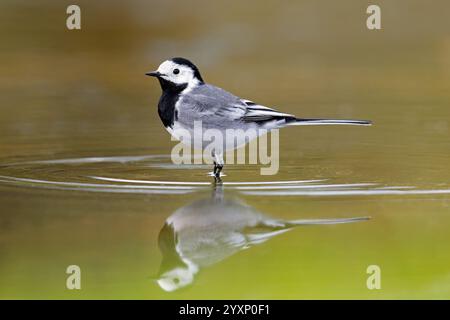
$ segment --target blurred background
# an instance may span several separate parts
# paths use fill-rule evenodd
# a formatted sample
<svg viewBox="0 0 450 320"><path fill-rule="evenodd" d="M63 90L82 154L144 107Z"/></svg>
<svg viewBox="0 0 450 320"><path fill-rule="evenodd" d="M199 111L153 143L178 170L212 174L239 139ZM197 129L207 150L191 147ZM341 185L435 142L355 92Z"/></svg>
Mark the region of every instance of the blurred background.
<svg viewBox="0 0 450 320"><path fill-rule="evenodd" d="M370 119L376 124L371 127L317 127L293 128L280 132L280 173L275 177L261 177L256 166L234 166L227 170L228 181L244 181L326 179L336 184L373 183L385 188L402 187L422 191L445 190L429 194L316 197L312 196L244 197L249 204L273 216L288 218L371 215L373 221L351 225L295 230L207 269L191 288L171 294L163 292L152 279L162 259L157 244L158 234L167 216L201 195L141 195L34 189L36 181L23 186L0 182L0 298L437 298L450 298L449 247L450 109L450 3L446 1L403 0L391 1L265 1L147 1L141 0L51 1L1 0L0 9L0 176L47 181L88 183L91 175L129 179L208 182L207 168L184 170L152 165L145 161L119 163L27 164L22 163L75 158L168 155L173 145L156 112L161 88L155 80L144 76L145 72L156 69L161 62L175 56L187 57L198 66L205 80L240 96L305 118L343 118ZM65 266L78 263L85 272L82 291L65 290ZM384 271L383 290L370 291L364 286L368 264L380 264ZM366 8L370 3L381 6L382 30L371 31L366 28ZM72 3L81 6L81 30L66 29L66 7Z"/></svg>

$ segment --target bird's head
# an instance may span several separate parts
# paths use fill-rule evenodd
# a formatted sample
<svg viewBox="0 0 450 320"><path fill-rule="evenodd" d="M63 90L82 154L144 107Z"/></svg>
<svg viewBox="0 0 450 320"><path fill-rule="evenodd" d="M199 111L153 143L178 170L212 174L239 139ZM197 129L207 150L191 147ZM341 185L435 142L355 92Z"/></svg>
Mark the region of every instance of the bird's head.
<svg viewBox="0 0 450 320"><path fill-rule="evenodd" d="M157 282L160 287L164 290L170 292L177 290L191 284L194 280L195 275L198 271L198 267L194 265L190 266L186 266L182 267L177 267L161 275Z"/></svg>
<svg viewBox="0 0 450 320"><path fill-rule="evenodd" d="M204 82L197 67L193 63L188 60L184 58L177 57L165 61L160 65L156 71L146 73L146 75L158 78L160 82L162 89L178 87L192 87Z"/></svg>
<svg viewBox="0 0 450 320"><path fill-rule="evenodd" d="M194 280L195 274L199 271L199 267L195 263L188 259L182 257L177 249L177 235L172 224L165 223L159 234L158 243L163 257L156 281L161 288L166 291L173 291L191 284Z"/></svg>

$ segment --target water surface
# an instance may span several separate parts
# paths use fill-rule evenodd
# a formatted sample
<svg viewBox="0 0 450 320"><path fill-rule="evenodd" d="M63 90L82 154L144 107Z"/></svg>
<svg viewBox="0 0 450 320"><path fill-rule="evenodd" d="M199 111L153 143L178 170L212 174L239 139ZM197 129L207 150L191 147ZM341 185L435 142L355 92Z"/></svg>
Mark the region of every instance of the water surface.
<svg viewBox="0 0 450 320"><path fill-rule="evenodd" d="M0 69L0 298L137 298L142 299L257 298L450 298L450 124L450 24L445 14L450 8L446 2L437 0L431 8L426 1L383 2L383 31L372 33L364 29L364 6L357 0L338 5L331 1L307 1L281 6L275 1L263 6L251 2L239 4L196 2L201 11L178 6L176 1L80 2L83 12L83 30L71 33L64 28L65 6L52 1L3 1L0 7L1 60ZM308 118L316 117L372 119L374 127L291 127L280 132L280 172L274 176L261 176L258 165L236 165L227 167L219 194L209 174L209 166L175 166L168 157L173 144L157 117L156 104L160 93L158 84L143 75L170 56L186 56L198 64L206 80L251 100ZM78 264L82 271L82 290L66 290L67 265ZM382 269L382 290L368 290L366 268L374 263ZM176 269L176 280L160 282L166 272ZM167 228L167 222L176 221L178 229ZM304 226L305 220L322 223ZM178 251L174 249L173 239L178 239ZM335 219L330 224L322 219Z"/></svg>

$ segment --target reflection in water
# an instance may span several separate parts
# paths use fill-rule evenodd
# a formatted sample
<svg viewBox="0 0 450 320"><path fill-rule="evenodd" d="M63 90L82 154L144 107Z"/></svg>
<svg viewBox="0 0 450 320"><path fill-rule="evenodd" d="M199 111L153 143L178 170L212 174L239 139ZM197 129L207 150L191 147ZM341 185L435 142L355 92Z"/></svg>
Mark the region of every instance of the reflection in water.
<svg viewBox="0 0 450 320"><path fill-rule="evenodd" d="M223 194L222 186L218 185L215 189L211 198L198 200L175 211L166 221L159 235L159 246L163 256L157 282L164 291L173 291L191 284L201 268L216 264L239 251L264 242L275 236L288 231L294 227L302 225L336 224L368 220L367 217L340 219L283 220L272 218L257 211L253 208L236 199L226 199Z"/></svg>

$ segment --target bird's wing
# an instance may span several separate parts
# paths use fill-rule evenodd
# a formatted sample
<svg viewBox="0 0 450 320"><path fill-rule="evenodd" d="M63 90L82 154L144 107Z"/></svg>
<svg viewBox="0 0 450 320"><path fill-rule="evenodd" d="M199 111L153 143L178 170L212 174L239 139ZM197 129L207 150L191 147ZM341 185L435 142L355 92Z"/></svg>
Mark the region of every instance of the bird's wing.
<svg viewBox="0 0 450 320"><path fill-rule="evenodd" d="M255 123L265 128L269 128L270 129L282 127L289 125L359 125L370 126L372 121L364 120L334 119L319 119L297 118L294 115L280 112L276 110L260 105L248 100L241 100L246 106L246 112L242 118L243 121Z"/></svg>
<svg viewBox="0 0 450 320"><path fill-rule="evenodd" d="M274 109L255 103L252 101L244 99L241 99L241 102L246 106L246 112L242 118L242 120L249 122L263 122L284 120L295 119L295 115L280 112Z"/></svg>
<svg viewBox="0 0 450 320"><path fill-rule="evenodd" d="M179 112L183 113L185 118L194 118L194 120L208 120L208 123L216 122L221 123L229 121L235 121L240 119L246 114L246 106L239 98L224 90L208 84L204 84L194 88L189 92L182 96L179 104L180 108Z"/></svg>
<svg viewBox="0 0 450 320"><path fill-rule="evenodd" d="M371 125L371 121L363 120L329 119L312 119L296 118L293 114L284 113L268 107L258 104L246 99L242 99L220 88L208 84L204 84L194 88L181 98L182 104L178 104L183 107L179 111L183 113L183 117L186 122L192 122L198 120L205 120L203 123L225 128L232 127L238 122L244 122L248 124L255 124L262 127L270 129L292 125Z"/></svg>
<svg viewBox="0 0 450 320"><path fill-rule="evenodd" d="M295 120L295 116L291 114L283 113L276 110L255 103L249 100L242 99L220 88L208 84L204 84L195 88L182 97L182 107L185 115L198 118L208 118L208 122L217 121L224 121L224 125L229 121L241 121L249 123L265 124L269 122Z"/></svg>

